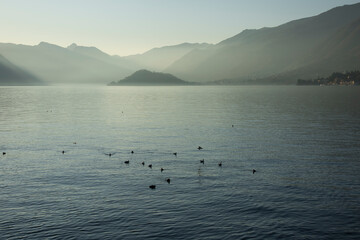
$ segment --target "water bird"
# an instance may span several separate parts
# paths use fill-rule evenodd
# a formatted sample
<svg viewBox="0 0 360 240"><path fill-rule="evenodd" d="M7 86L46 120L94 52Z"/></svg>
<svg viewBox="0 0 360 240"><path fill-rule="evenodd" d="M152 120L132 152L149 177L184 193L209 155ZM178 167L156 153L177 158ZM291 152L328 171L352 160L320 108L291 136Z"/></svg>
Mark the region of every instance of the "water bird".
<svg viewBox="0 0 360 240"><path fill-rule="evenodd" d="M173 155L177 156L177 152L174 152Z"/></svg>
<svg viewBox="0 0 360 240"><path fill-rule="evenodd" d="M129 160L127 160L123 162L126 164L129 164Z"/></svg>
<svg viewBox="0 0 360 240"><path fill-rule="evenodd" d="M151 189L155 189L156 187L156 185L150 185L149 188Z"/></svg>
<svg viewBox="0 0 360 240"><path fill-rule="evenodd" d="M197 149L199 150L204 149L200 146L199 145Z"/></svg>
<svg viewBox="0 0 360 240"><path fill-rule="evenodd" d="M62 153L63 154L66 152L63 150Z"/></svg>
<svg viewBox="0 0 360 240"><path fill-rule="evenodd" d="M200 163L204 164L204 159L203 159L199 161L201 162Z"/></svg>
<svg viewBox="0 0 360 240"><path fill-rule="evenodd" d="M131 151L131 154L134 154L134 151Z"/></svg>
<svg viewBox="0 0 360 240"><path fill-rule="evenodd" d="M255 169L252 170L253 174L257 171Z"/></svg>
<svg viewBox="0 0 360 240"><path fill-rule="evenodd" d="M218 166L221 167L222 166L222 162L218 163Z"/></svg>
<svg viewBox="0 0 360 240"><path fill-rule="evenodd" d="M6 155L6 152L3 152L2 155Z"/></svg>
<svg viewBox="0 0 360 240"><path fill-rule="evenodd" d="M166 180L170 185L170 178L167 178Z"/></svg>
<svg viewBox="0 0 360 240"><path fill-rule="evenodd" d="M106 155L110 157L116 153L103 153Z"/></svg>
<svg viewBox="0 0 360 240"><path fill-rule="evenodd" d="M152 168L152 164L149 164L148 167L151 168Z"/></svg>
<svg viewBox="0 0 360 240"><path fill-rule="evenodd" d="M161 170L162 173L164 169L163 168L159 169Z"/></svg>
<svg viewBox="0 0 360 240"><path fill-rule="evenodd" d="M145 162L144 164L144 160L141 164L144 166Z"/></svg>

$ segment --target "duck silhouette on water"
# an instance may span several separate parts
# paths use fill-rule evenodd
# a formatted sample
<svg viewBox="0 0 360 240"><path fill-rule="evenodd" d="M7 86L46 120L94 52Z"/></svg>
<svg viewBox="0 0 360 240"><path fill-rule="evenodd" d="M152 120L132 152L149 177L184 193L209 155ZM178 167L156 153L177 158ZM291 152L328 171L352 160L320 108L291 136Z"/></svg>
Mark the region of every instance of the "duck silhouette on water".
<svg viewBox="0 0 360 240"><path fill-rule="evenodd" d="M155 189L156 187L156 185L150 185L149 188L151 189Z"/></svg>
<svg viewBox="0 0 360 240"><path fill-rule="evenodd" d="M126 164L129 164L129 160L127 160L123 162Z"/></svg>
<svg viewBox="0 0 360 240"><path fill-rule="evenodd" d="M199 150L201 150L204 149L200 146L199 145L197 149Z"/></svg>
<svg viewBox="0 0 360 240"><path fill-rule="evenodd" d="M103 153L106 155L110 157L113 155L115 155L115 153Z"/></svg>

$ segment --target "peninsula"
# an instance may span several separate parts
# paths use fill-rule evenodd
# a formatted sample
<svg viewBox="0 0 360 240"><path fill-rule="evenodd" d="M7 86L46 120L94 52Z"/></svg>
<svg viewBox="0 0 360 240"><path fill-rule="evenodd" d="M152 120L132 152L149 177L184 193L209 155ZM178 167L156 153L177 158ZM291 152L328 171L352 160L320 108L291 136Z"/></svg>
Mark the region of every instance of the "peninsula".
<svg viewBox="0 0 360 240"><path fill-rule="evenodd" d="M167 86L194 85L194 83L188 82L180 79L170 74L158 72L153 72L146 70L140 70L138 71L137 71L131 75L123 79L116 82L112 82L107 85L110 86Z"/></svg>

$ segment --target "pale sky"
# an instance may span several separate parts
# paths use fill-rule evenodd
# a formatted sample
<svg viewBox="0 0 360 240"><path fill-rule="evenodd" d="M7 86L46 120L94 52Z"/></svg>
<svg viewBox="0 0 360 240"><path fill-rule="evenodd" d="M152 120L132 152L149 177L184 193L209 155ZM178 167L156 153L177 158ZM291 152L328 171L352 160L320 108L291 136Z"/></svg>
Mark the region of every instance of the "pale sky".
<svg viewBox="0 0 360 240"><path fill-rule="evenodd" d="M94 46L109 54L124 56L132 54L143 53L151 48L179 44L185 42L199 42L216 43L235 35L246 29L254 29L277 26L292 20L317 15L334 7L360 2L360 0L0 0L0 42L6 42L30 45L35 45L43 41L65 47L73 43L84 46Z"/></svg>

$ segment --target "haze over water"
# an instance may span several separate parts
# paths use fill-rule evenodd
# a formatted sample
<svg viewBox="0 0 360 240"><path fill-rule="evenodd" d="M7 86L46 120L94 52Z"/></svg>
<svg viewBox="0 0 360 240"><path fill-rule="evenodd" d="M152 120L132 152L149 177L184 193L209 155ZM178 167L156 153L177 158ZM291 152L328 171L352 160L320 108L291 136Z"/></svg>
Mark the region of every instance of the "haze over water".
<svg viewBox="0 0 360 240"><path fill-rule="evenodd" d="M360 89L355 87L268 87L253 86L249 87L59 87L0 87L0 151L7 153L0 156L0 237L7 239L42 239L46 238L93 239L360 239L359 207L360 203ZM150 184L156 184L156 190L149 189ZM169 185L165 178L172 179ZM222 160L222 167L217 166Z"/></svg>

